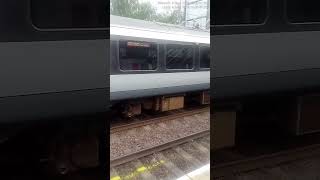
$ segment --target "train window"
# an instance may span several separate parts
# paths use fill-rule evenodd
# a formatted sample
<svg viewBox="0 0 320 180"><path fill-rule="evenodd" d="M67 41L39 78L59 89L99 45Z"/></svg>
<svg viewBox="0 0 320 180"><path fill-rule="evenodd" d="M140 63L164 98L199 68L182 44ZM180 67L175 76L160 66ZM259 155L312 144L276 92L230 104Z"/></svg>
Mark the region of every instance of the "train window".
<svg viewBox="0 0 320 180"><path fill-rule="evenodd" d="M192 69L193 67L193 54L194 54L193 50L193 46L189 45L182 45L170 44L166 46L166 68L169 69Z"/></svg>
<svg viewBox="0 0 320 180"><path fill-rule="evenodd" d="M120 41L119 44L119 59L120 69L123 70L155 70L157 67L158 47L156 43L142 42L134 41Z"/></svg>
<svg viewBox="0 0 320 180"><path fill-rule="evenodd" d="M320 22L320 15L319 6L320 4L319 0L310 0L306 1L300 0L287 0L287 15L289 22L293 23L297 23L316 22Z"/></svg>
<svg viewBox="0 0 320 180"><path fill-rule="evenodd" d="M200 68L210 68L210 47L206 47L202 46L204 47L200 47Z"/></svg>
<svg viewBox="0 0 320 180"><path fill-rule="evenodd" d="M31 0L31 17L34 25L39 28L46 29L57 29L64 28L62 29L77 28L103 28L107 27L107 10L106 10L108 3L106 0L45 0Z"/></svg>
<svg viewBox="0 0 320 180"><path fill-rule="evenodd" d="M213 3L213 25L229 25L250 24L263 24L267 17L267 0L214 0Z"/></svg>

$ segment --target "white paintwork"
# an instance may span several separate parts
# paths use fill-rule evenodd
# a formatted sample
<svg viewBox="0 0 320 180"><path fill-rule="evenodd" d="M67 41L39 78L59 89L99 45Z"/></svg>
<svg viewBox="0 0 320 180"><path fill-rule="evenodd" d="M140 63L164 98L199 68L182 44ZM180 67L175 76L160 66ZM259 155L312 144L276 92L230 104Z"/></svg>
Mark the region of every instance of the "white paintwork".
<svg viewBox="0 0 320 180"><path fill-rule="evenodd" d="M201 71L199 72L191 72L169 73L159 73L137 74L112 75L111 74L110 83L110 92L128 91L146 89L164 88L168 87L177 86L181 86L197 84L201 84L210 83L210 71Z"/></svg>
<svg viewBox="0 0 320 180"><path fill-rule="evenodd" d="M173 41L186 42L195 43L210 44L210 35L208 32L207 35L196 35L189 32L187 32L182 29L181 28L181 32L173 32L169 31L159 30L144 28L133 27L127 26L110 24L110 34L113 35L123 36L134 37L142 38L155 39Z"/></svg>
<svg viewBox="0 0 320 180"><path fill-rule="evenodd" d="M198 72L193 72L157 73L137 74L110 75L110 100L116 100L132 98L137 98L147 96L152 96L164 94L177 93L209 89L210 87L210 71L202 71Z"/></svg>

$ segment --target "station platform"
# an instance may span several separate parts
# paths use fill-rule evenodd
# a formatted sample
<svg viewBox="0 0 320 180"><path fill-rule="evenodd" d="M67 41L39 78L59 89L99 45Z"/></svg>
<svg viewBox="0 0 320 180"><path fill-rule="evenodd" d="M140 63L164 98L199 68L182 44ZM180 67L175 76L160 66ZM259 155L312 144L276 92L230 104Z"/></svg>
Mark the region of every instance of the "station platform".
<svg viewBox="0 0 320 180"><path fill-rule="evenodd" d="M195 170L179 178L176 179L178 180L205 180L210 179L210 164L208 164Z"/></svg>
<svg viewBox="0 0 320 180"><path fill-rule="evenodd" d="M210 180L210 136L206 136L181 145L177 146L173 148L158 152L148 156L137 159L130 162L113 167L110 170L110 180L169 180Z"/></svg>

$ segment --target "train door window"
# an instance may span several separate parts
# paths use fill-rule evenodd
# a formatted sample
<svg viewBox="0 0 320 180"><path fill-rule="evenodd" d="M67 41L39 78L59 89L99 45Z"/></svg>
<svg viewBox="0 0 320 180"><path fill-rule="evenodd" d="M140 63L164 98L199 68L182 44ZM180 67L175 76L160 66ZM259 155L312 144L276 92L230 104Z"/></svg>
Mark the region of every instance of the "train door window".
<svg viewBox="0 0 320 180"><path fill-rule="evenodd" d="M103 28L107 27L107 12L108 2L105 0L31 0L31 16L33 24L38 28L45 29L53 29L86 28Z"/></svg>
<svg viewBox="0 0 320 180"><path fill-rule="evenodd" d="M166 68L169 69L193 69L193 60L194 50L192 45L186 45L168 44L170 45L166 45Z"/></svg>
<svg viewBox="0 0 320 180"><path fill-rule="evenodd" d="M210 47L202 46L200 48L200 67L201 69L205 69L210 68Z"/></svg>
<svg viewBox="0 0 320 180"><path fill-rule="evenodd" d="M268 1L266 0L214 0L213 3L213 11L212 9L213 17L213 25L229 25L250 24L263 24L267 17Z"/></svg>
<svg viewBox="0 0 320 180"><path fill-rule="evenodd" d="M309 0L305 1L301 0L288 0L286 1L287 9L287 13L288 21L292 23L305 23L316 22L320 22L320 13L319 8L320 4L319 0Z"/></svg>
<svg viewBox="0 0 320 180"><path fill-rule="evenodd" d="M119 59L120 69L128 71L133 70L137 71L142 70L154 70L157 68L158 54L158 45L155 43L134 41L120 41L119 44Z"/></svg>

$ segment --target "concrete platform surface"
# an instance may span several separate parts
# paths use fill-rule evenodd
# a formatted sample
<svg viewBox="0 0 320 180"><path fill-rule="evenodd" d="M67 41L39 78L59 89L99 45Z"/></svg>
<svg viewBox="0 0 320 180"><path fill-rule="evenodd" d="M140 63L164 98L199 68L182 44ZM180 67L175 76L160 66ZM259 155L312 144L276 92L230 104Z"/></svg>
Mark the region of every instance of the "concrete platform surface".
<svg viewBox="0 0 320 180"><path fill-rule="evenodd" d="M207 136L178 146L173 148L162 151L145 157L137 159L127 163L111 168L110 171L111 176L110 180L210 180L210 138L211 137Z"/></svg>

